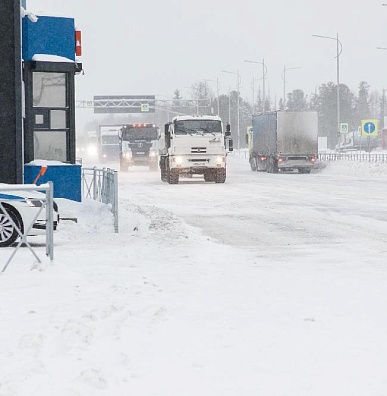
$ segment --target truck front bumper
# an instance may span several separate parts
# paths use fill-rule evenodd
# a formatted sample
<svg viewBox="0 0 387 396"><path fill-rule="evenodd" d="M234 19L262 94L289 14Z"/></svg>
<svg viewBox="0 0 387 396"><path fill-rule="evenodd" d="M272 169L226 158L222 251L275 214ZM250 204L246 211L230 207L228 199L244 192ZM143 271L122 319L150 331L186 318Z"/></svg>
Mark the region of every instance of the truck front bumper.
<svg viewBox="0 0 387 396"><path fill-rule="evenodd" d="M193 156L178 156L170 156L170 169L176 172L183 174L204 174L206 171L211 170L221 169L226 167L226 155L216 155L203 157Z"/></svg>

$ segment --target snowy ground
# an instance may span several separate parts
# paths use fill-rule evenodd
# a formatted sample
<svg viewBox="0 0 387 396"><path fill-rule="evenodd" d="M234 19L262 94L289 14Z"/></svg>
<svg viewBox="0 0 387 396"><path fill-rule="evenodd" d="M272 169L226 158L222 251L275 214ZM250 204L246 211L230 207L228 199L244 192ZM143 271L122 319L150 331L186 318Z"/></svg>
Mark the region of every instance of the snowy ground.
<svg viewBox="0 0 387 396"><path fill-rule="evenodd" d="M387 302L387 202L387 165L348 163L335 163L318 173L307 175L250 172L246 159L230 158L228 179L225 185L208 184L199 179L184 180L176 186L161 183L158 174L142 168L119 174L120 216L120 234L114 234L110 208L89 200L80 203L64 200L58 201L62 215L78 218L78 222L62 222L55 236L54 263L44 257L44 237L29 239L45 263L38 267L28 248L22 248L0 279L0 396L258 396L376 396L387 395L387 316L383 313ZM0 266L11 255L12 248L0 250Z"/></svg>

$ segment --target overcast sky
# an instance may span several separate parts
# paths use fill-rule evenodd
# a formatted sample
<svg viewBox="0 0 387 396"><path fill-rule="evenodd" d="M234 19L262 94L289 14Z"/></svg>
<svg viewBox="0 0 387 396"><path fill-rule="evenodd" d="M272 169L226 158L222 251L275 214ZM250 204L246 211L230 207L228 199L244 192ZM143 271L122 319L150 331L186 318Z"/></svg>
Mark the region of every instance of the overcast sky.
<svg viewBox="0 0 387 396"><path fill-rule="evenodd" d="M93 95L113 94L122 95L155 94L158 99L171 98L175 89L179 89L184 98L190 98L190 85L204 79L215 80L209 82L215 92L217 79L220 93L227 93L229 88L236 89L237 76L222 71L239 72L241 77L241 94L247 100L252 101L252 80L256 79L255 88L262 83L262 65L243 62L249 60L260 62L264 59L267 66L267 87L270 91L272 100L283 97L283 68L301 67L286 72L287 92L299 88L309 95L321 84L330 81L336 82L336 40L316 38L312 34L336 37L337 32L343 48L340 58L340 81L356 92L360 81L367 81L373 89L381 90L387 86L387 50L379 50L375 47L387 47L387 7L382 6L382 1L366 0L328 0L315 2L308 0L278 1L239 0L228 4L223 0L197 0L193 1L165 0L133 1L111 0L102 5L94 0L55 2L51 0L27 0L27 8L32 12L74 17L77 26L82 30L83 55L80 59L84 64L85 75L77 77L77 100L92 99Z"/></svg>

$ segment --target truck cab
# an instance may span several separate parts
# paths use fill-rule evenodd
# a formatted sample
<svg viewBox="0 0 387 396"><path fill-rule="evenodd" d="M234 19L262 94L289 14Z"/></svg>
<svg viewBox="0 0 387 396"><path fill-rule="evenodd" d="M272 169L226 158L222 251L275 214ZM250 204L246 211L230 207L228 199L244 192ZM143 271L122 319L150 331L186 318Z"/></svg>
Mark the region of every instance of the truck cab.
<svg viewBox="0 0 387 396"><path fill-rule="evenodd" d="M122 126L119 136L119 145L120 171L128 171L130 166L147 166L151 170L157 170L158 168L157 141L159 128L154 124L143 123L145 124L127 124Z"/></svg>

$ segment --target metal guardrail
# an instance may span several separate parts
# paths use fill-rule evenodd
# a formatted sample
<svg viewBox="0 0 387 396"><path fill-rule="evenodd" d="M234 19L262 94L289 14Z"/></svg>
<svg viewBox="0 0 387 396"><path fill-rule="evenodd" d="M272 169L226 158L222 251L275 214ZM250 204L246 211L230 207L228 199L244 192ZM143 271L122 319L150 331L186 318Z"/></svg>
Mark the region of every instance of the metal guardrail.
<svg viewBox="0 0 387 396"><path fill-rule="evenodd" d="M319 153L318 157L320 161L337 161L341 160L350 161L366 162L381 163L387 163L387 153L375 153L353 152L342 152L340 153ZM235 158L240 158L249 159L249 152L245 148L240 150L235 150L231 153L227 154Z"/></svg>
<svg viewBox="0 0 387 396"><path fill-rule="evenodd" d="M22 244L25 244L37 260L40 265L41 261L32 247L27 240L27 236L36 220L44 208L46 209L46 254L50 259L50 261L53 261L54 254L53 245L54 247L53 236L54 227L53 224L53 182L49 182L38 186L32 185L14 185L2 186L0 189L1 192L14 191L37 191L45 193L45 198L41 198L42 205L37 212L31 224L24 224L24 234L22 232L4 207L0 201L0 213L4 214L15 228L19 235L19 241L16 247L4 266L1 272L5 271Z"/></svg>
<svg viewBox="0 0 387 396"><path fill-rule="evenodd" d="M348 161L369 162L378 163L387 163L387 154L371 153L365 153L347 152L345 153L319 153L318 156L321 161L339 161L343 160Z"/></svg>
<svg viewBox="0 0 387 396"><path fill-rule="evenodd" d="M227 153L227 155L228 155L235 158L240 158L249 159L249 153L248 149L241 149L239 150L235 149L231 152Z"/></svg>
<svg viewBox="0 0 387 396"><path fill-rule="evenodd" d="M109 168L105 168L99 169L95 167L93 168L82 168L82 195L84 198L88 198L107 204L111 205L111 210L114 217L114 227L115 233L119 233L118 224L118 177L117 171Z"/></svg>

